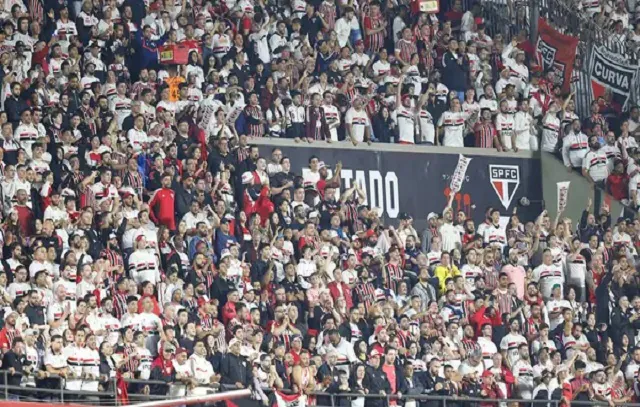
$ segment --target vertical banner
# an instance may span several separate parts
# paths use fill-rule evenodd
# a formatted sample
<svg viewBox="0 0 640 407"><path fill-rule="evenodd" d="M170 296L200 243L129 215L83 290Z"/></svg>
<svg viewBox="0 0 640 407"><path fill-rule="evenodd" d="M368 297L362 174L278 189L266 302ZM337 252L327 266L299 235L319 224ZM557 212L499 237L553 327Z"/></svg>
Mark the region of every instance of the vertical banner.
<svg viewBox="0 0 640 407"><path fill-rule="evenodd" d="M557 182L557 213L563 213L567 205L568 200L568 196L570 181L566 181L562 182Z"/></svg>
<svg viewBox="0 0 640 407"><path fill-rule="evenodd" d="M450 189L455 192L459 192L465 179L467 169L469 164L472 159L465 157L460 153L456 168L451 178Z"/></svg>
<svg viewBox="0 0 640 407"><path fill-rule="evenodd" d="M631 64L627 59L620 55L611 52L602 47L595 47L592 52L589 70L591 85L592 100L596 100L601 97L608 99L610 95L613 102L619 105L622 110L625 110L630 99L636 79L638 68L638 64ZM607 92L612 92L608 96Z"/></svg>
<svg viewBox="0 0 640 407"><path fill-rule="evenodd" d="M554 72L555 84L561 86L564 92L570 91L570 83L576 56L578 42L578 38L562 34L550 26L543 18L539 18L538 23L538 31L539 35L536 48L536 58L540 67L545 71L550 70Z"/></svg>

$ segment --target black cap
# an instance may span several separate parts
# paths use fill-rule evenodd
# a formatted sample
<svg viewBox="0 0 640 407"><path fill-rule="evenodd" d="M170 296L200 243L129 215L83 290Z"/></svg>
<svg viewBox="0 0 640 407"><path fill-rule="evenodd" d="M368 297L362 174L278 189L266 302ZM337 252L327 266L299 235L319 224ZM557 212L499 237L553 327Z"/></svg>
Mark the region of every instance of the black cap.
<svg viewBox="0 0 640 407"><path fill-rule="evenodd" d="M400 220L408 220L413 218L408 214L409 213L404 212L400 214L399 217Z"/></svg>

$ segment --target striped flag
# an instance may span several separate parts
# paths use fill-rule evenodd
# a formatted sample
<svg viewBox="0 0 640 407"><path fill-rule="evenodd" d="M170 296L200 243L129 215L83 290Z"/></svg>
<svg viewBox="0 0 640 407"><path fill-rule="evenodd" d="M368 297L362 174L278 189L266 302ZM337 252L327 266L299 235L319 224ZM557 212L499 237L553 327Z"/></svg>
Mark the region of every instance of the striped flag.
<svg viewBox="0 0 640 407"><path fill-rule="evenodd" d="M29 13L32 21L39 21L44 26L43 18L44 20L44 10L42 0L29 0L28 5Z"/></svg>

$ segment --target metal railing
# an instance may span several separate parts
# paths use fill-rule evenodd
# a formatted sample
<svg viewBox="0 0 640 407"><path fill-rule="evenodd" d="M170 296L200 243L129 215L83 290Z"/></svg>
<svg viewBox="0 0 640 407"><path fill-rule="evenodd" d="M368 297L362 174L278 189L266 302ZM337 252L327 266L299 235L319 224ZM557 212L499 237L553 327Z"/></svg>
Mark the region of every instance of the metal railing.
<svg viewBox="0 0 640 407"><path fill-rule="evenodd" d="M354 399L376 399L383 402L383 406L389 406L398 401L412 401L437 403L439 407L444 407L464 404L465 406L480 405L485 406L518 403L522 406L526 404L535 407L559 407L561 400L520 399L516 398L500 399L460 396L438 396L422 394L373 394L351 393L331 393L320 391L316 391L308 394L316 399L315 407L335 407L343 405L343 401L350 401ZM5 381L0 386L0 394L4 395L4 400L37 401L46 401L50 403L65 403L71 401L80 402L87 405L103 405L116 406L120 405L116 392L116 379L111 379L112 384L111 391L78 391L65 389L64 380L60 380L60 389L51 389L39 387L19 386L8 385L6 380L10 377L23 374L17 373L13 375L5 370L0 372ZM137 402L163 400L172 400L169 395L157 395L133 393L129 393L128 397L131 405ZM174 383L167 383L163 381L125 379L126 383L137 384L170 386ZM574 401L570 403L574 405L591 407L608 405L600 401ZM212 392L236 390L236 386L211 384ZM619 403L618 406L635 407L640 407L640 403ZM270 388L262 388L264 393L272 395L274 390ZM55 375L50 375L50 379L64 379ZM292 394L291 391L283 390L283 394ZM328 404L317 404L324 399Z"/></svg>
<svg viewBox="0 0 640 407"><path fill-rule="evenodd" d="M34 401L44 401L58 403L81 400L83 404L96 405L120 405L120 399L117 392L117 377L108 379L109 390L96 391L82 390L71 390L66 388L66 379L58 375L52 374L44 378L38 378L34 373L27 375L17 372L13 374L7 370L0 370L0 374L4 380L0 385L0 394L7 400ZM57 380L58 388L46 388L38 386L33 386L23 382L19 386L7 384L9 379L17 376L34 378L38 380ZM160 395L152 394L146 394L129 390L127 397L130 402L137 402L171 400L169 393ZM124 378L124 382L128 385L133 384L148 386L163 386L168 388L174 384L161 381ZM220 390L220 386L216 383L207 386L199 386L211 388L212 393ZM86 379L85 382L99 382L99 379Z"/></svg>

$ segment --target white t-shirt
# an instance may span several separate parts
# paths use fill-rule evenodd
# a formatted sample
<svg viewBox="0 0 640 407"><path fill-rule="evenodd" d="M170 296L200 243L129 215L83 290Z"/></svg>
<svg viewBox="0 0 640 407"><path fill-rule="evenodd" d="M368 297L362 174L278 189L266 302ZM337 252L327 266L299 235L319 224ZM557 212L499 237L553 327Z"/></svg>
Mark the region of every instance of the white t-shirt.
<svg viewBox="0 0 640 407"><path fill-rule="evenodd" d="M553 286L557 284L562 288L564 284L564 273L561 267L554 264L548 266L544 264L541 264L533 270L532 280L540 284L540 290L545 300L550 299Z"/></svg>
<svg viewBox="0 0 640 407"><path fill-rule="evenodd" d="M399 137L399 141L403 143L411 144L415 144L415 113L410 109L408 109L403 106L399 106L393 113L396 119L398 125Z"/></svg>
<svg viewBox="0 0 640 407"><path fill-rule="evenodd" d="M441 116L438 122L438 127L443 127L444 131L443 145L446 147L464 147L464 136L465 122L469 117L468 113L460 112L445 111Z"/></svg>
<svg viewBox="0 0 640 407"><path fill-rule="evenodd" d="M352 107L346 112L345 119L345 124L352 124L352 134L355 140L359 142L364 142L365 129L371 125L369 118L364 108L359 111Z"/></svg>
<svg viewBox="0 0 640 407"><path fill-rule="evenodd" d="M419 112L420 139L421 142L435 143L435 131L433 119L432 115L425 109L421 109Z"/></svg>
<svg viewBox="0 0 640 407"><path fill-rule="evenodd" d="M511 135L513 135L515 124L514 116L510 114L499 113L496 117L495 121L496 125L496 130L500 136L500 138L502 145L505 149L512 149Z"/></svg>
<svg viewBox="0 0 640 407"><path fill-rule="evenodd" d="M527 344L527 341L523 335L509 333L503 337L500 344L500 348L502 351L506 351L508 360L511 366L514 366L519 357L518 347L522 344Z"/></svg>

